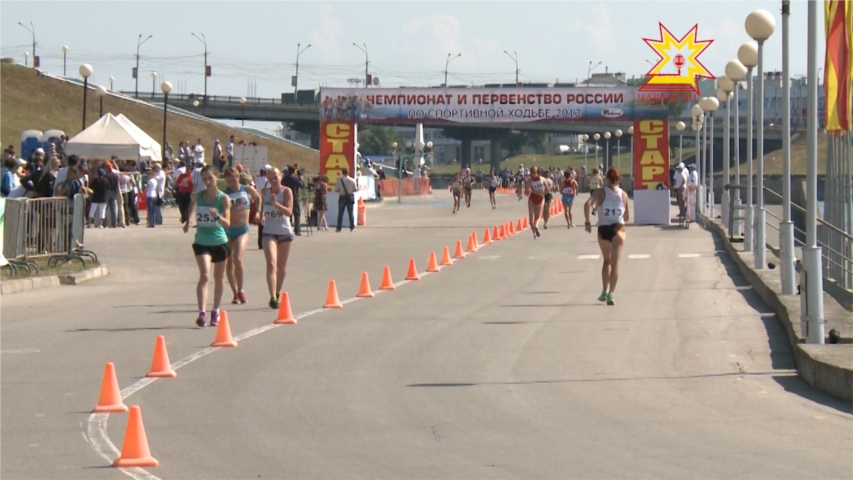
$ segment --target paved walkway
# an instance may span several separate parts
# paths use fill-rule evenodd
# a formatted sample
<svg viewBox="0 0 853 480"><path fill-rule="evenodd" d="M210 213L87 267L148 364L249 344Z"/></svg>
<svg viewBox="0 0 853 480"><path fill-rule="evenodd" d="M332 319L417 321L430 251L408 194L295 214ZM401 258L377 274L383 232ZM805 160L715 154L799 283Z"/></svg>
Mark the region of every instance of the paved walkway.
<svg viewBox="0 0 853 480"><path fill-rule="evenodd" d="M784 331L704 230L631 226L615 307L598 304L600 259L595 238L556 219L537 241L529 231L487 247L448 268L373 298L347 303L342 310L312 313L294 326L276 327L242 340L236 349L216 350L187 364L212 341L214 328L194 328L196 271L189 245L192 240L175 226L153 229L87 231L87 241L110 267L111 277L81 285L4 297L2 315L2 477L7 478L123 478L100 454L114 456L87 414L96 403L104 362L115 361L122 389L134 384L149 368L155 335L165 334L172 363L181 363L177 378L152 382L125 400L141 406L152 453L162 464L148 472L162 478L409 478L698 477L840 478L853 470L851 407L809 388L797 378ZM324 301L328 280L335 278L342 301L354 297L362 271L367 271L376 290L385 264L400 282L412 256L423 273L429 254L496 223L520 218L525 208L512 197L501 197L498 211L489 209L485 195L476 192L473 207L451 216L449 198L442 192L434 198L368 210L369 227L353 233L320 233L296 241L286 284L296 314L315 311ZM228 309L234 335L256 333L275 317L266 304L262 252L252 249L246 254L249 304ZM120 449L127 415L111 415L102 433Z"/></svg>

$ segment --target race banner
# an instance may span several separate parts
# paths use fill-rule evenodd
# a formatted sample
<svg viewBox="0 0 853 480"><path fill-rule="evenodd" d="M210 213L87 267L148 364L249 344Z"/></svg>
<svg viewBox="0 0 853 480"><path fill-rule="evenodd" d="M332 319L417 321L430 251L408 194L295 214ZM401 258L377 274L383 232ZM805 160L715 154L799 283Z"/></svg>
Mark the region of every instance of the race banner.
<svg viewBox="0 0 853 480"><path fill-rule="evenodd" d="M669 152L669 127L666 119L655 119L653 120L638 120L634 122L634 190L670 189L669 169L670 165Z"/></svg>
<svg viewBox="0 0 853 480"><path fill-rule="evenodd" d="M463 123L583 122L601 122L624 123L642 119L666 117L666 109L659 103L643 102L638 96L638 87L559 88L368 88L360 89L320 88L320 115L323 122L341 121L370 124Z"/></svg>
<svg viewBox="0 0 853 480"><path fill-rule="evenodd" d="M347 168L350 176L355 176L355 166L357 127L354 123L346 122L321 122L320 155L320 163L319 174L328 176L329 190L333 189L335 184L342 174L342 169Z"/></svg>

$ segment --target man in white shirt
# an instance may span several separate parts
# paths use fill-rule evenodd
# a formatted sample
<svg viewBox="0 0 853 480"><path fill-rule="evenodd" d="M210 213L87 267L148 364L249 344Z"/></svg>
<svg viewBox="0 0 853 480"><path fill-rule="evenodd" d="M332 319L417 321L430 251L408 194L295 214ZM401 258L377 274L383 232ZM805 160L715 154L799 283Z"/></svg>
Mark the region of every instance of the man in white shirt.
<svg viewBox="0 0 853 480"><path fill-rule="evenodd" d="M348 174L348 168L342 169L342 175L335 183L334 191L339 194L338 203L338 214L337 218L336 233L341 231L344 209L347 210L350 229L351 233L354 231L355 223L353 214L354 198L354 194L357 189L356 183Z"/></svg>
<svg viewBox="0 0 853 480"><path fill-rule="evenodd" d="M683 163L679 163L676 167L676 172L674 176L674 182L672 187L676 194L677 202L679 209L679 217L683 217L685 214L686 203L685 205L685 189L687 178L687 174L685 171Z"/></svg>
<svg viewBox="0 0 853 480"><path fill-rule="evenodd" d="M226 145L226 151L228 166L233 166L234 148L234 137L235 136L231 135Z"/></svg>
<svg viewBox="0 0 853 480"><path fill-rule="evenodd" d="M689 172L686 179L687 202L686 213L687 220L691 222L695 221L696 205L699 180L698 172L696 172L696 164L692 164L688 166Z"/></svg>
<svg viewBox="0 0 853 480"><path fill-rule="evenodd" d="M194 168L192 174L192 180L194 187L194 192L198 192L204 190L205 188L204 184L201 179L201 171L205 164L203 159L200 160L196 158L194 161Z"/></svg>

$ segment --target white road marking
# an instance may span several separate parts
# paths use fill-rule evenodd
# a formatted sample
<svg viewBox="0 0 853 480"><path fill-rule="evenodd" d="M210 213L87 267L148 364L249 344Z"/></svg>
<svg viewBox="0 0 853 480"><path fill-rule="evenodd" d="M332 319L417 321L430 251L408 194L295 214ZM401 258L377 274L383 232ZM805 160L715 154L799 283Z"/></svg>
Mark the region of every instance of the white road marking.
<svg viewBox="0 0 853 480"><path fill-rule="evenodd" d="M121 453L106 433L109 414L92 413L88 419L86 431L81 432L86 442L110 465ZM172 369L176 370L209 354L221 349L221 347L207 347L189 356L172 363ZM155 382L158 378L145 377L133 384L121 390L122 400L126 399L143 388ZM132 478L139 480L160 480L143 468L118 468L121 472ZM234 337L238 342L282 326L270 323L266 325L250 330ZM329 309L320 308L297 315L297 320L328 311ZM346 304L365 299L358 297L353 297L340 302ZM393 284L396 288L413 281L404 280ZM429 272L418 273L421 278L429 274ZM373 293L377 295L388 291L378 290Z"/></svg>
<svg viewBox="0 0 853 480"><path fill-rule="evenodd" d="M700 257L700 254L696 253L682 253L678 254L679 259L680 258L695 258Z"/></svg>
<svg viewBox="0 0 853 480"><path fill-rule="evenodd" d="M494 256L483 256L477 257L481 260L496 260L500 258L500 256L496 255L492 255Z"/></svg>
<svg viewBox="0 0 853 480"><path fill-rule="evenodd" d="M627 257L630 259L646 259L650 258L650 255L648 254L631 254Z"/></svg>
<svg viewBox="0 0 853 480"><path fill-rule="evenodd" d="M40 353L40 349L14 349L12 350L0 350L0 354L21 354L36 353Z"/></svg>
<svg viewBox="0 0 853 480"><path fill-rule="evenodd" d="M580 255L579 254L578 259L583 260L595 260L600 258L600 254L590 254L588 255Z"/></svg>
<svg viewBox="0 0 853 480"><path fill-rule="evenodd" d="M548 257L536 256L530 256L529 255L528 260L548 260Z"/></svg>

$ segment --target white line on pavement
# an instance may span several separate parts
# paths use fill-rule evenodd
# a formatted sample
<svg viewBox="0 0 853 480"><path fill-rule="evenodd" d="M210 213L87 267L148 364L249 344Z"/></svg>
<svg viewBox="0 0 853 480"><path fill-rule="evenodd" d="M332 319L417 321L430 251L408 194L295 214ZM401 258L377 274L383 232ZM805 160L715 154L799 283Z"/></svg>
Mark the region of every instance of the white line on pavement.
<svg viewBox="0 0 853 480"><path fill-rule="evenodd" d="M592 260L599 259L601 255L597 254L590 254L588 255L580 255L579 254L578 259L583 260Z"/></svg>
<svg viewBox="0 0 853 480"><path fill-rule="evenodd" d="M631 254L627 257L630 259L646 259L650 258L650 255L648 254Z"/></svg>
<svg viewBox="0 0 853 480"><path fill-rule="evenodd" d="M682 253L678 254L679 259L680 258L695 258L700 257L700 254L696 253Z"/></svg>

